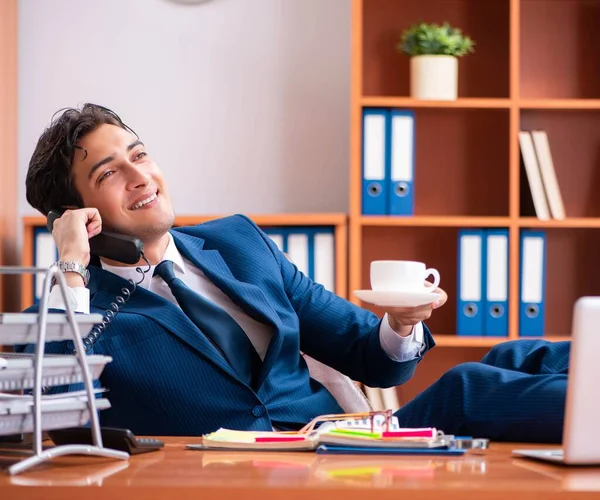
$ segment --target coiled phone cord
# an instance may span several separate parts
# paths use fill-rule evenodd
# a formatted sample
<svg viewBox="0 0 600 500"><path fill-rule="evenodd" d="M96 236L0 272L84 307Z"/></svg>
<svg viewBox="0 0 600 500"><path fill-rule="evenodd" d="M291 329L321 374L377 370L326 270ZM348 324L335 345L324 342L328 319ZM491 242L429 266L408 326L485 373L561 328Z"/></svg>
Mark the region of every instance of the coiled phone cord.
<svg viewBox="0 0 600 500"><path fill-rule="evenodd" d="M136 271L141 275L141 279L135 283L132 279L128 280L131 289L125 287L121 288L121 294L116 296L115 300L111 303L109 308L105 312L102 321L94 326L86 337L82 340L86 353L88 353L120 310L125 304L136 290L138 285L144 280L146 275L151 270L151 265L142 251L141 256L148 266L144 271L140 266L136 267Z"/></svg>

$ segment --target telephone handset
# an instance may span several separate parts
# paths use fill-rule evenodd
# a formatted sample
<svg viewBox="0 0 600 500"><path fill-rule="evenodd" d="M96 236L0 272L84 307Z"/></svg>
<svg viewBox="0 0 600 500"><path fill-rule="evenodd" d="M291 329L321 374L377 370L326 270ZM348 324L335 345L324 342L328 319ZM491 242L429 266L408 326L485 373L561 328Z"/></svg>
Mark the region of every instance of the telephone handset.
<svg viewBox="0 0 600 500"><path fill-rule="evenodd" d="M134 264L138 263L143 254L143 242L137 238L110 232L103 231L90 239L90 254L100 256L113 260L127 264ZM48 213L47 222L48 231L52 232L54 221L62 216L64 209L53 209Z"/></svg>
<svg viewBox="0 0 600 500"><path fill-rule="evenodd" d="M144 279L151 267L150 263L143 253L143 242L137 238L104 231L89 239L91 255L100 256L127 264L137 264L141 258L148 267L144 270L140 267L136 267L136 271L141 275L141 279L136 282L129 278L130 289L126 287L121 288L121 294L117 296L105 314L101 323L94 326L91 331L82 341L87 352L89 351L133 293L137 287ZM65 209L51 209L47 217L47 228L51 234L54 222L63 215Z"/></svg>

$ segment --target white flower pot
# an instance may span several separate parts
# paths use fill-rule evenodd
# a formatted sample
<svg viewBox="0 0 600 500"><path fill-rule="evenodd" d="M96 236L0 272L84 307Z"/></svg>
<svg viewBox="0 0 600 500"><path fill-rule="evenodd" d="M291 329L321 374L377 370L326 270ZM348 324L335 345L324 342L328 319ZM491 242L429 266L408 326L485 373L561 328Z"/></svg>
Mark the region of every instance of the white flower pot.
<svg viewBox="0 0 600 500"><path fill-rule="evenodd" d="M453 100L457 99L458 74L458 61L457 57L445 55L421 55L411 57L410 62L410 89L411 97L423 100Z"/></svg>

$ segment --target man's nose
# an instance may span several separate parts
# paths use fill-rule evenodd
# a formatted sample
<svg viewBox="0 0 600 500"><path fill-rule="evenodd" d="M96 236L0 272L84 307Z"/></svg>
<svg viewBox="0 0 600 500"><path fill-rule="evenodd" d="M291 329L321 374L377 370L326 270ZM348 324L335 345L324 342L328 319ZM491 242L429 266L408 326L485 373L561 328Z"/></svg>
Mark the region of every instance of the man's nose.
<svg viewBox="0 0 600 500"><path fill-rule="evenodd" d="M148 184L150 180L150 176L147 172L140 168L135 165L128 162L128 165L126 166L127 184L129 189L134 189Z"/></svg>

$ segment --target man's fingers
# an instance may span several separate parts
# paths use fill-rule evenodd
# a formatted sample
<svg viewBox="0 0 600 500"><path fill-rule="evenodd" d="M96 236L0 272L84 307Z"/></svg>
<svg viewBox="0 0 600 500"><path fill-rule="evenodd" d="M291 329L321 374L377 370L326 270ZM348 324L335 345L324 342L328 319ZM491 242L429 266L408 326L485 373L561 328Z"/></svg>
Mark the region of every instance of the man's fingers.
<svg viewBox="0 0 600 500"><path fill-rule="evenodd" d="M424 322L428 320L431 316L431 312L427 313L424 313L419 315L415 315L410 317L404 317L403 316L401 320L399 320L402 324L409 325L415 325L421 322Z"/></svg>
<svg viewBox="0 0 600 500"><path fill-rule="evenodd" d="M96 222L101 222L100 214L96 208L84 208L79 210L80 213L85 214L86 218L85 222L87 223Z"/></svg>
<svg viewBox="0 0 600 500"><path fill-rule="evenodd" d="M433 307L432 304L425 304L425 305L414 307L396 307L386 309L391 313L397 315L414 315L423 312L431 311Z"/></svg>
<svg viewBox="0 0 600 500"><path fill-rule="evenodd" d="M88 236L90 238L100 233L102 228L102 223L99 221L94 221L90 223L89 223L86 228L87 228Z"/></svg>

